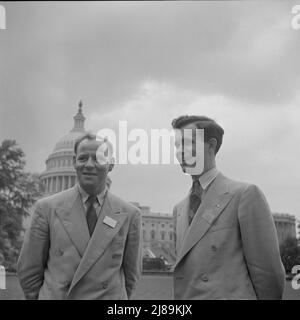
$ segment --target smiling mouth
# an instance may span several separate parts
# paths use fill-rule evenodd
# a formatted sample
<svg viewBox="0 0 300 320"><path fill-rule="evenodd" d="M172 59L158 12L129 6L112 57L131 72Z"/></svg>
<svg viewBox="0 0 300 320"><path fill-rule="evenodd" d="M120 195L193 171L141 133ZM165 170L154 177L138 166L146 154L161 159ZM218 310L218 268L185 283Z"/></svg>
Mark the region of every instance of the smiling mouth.
<svg viewBox="0 0 300 320"><path fill-rule="evenodd" d="M192 163L194 164L189 164L185 162L181 162L183 163L181 164L183 167L192 168L196 166L196 162Z"/></svg>

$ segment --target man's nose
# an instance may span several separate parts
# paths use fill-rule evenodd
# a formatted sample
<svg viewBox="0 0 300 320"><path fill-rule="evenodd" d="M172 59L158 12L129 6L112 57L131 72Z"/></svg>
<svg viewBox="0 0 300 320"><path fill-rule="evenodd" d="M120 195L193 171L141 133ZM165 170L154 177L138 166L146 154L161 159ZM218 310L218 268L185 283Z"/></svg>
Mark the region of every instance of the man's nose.
<svg viewBox="0 0 300 320"><path fill-rule="evenodd" d="M88 167L94 167L95 165L94 160L90 157L89 157L87 162L85 166Z"/></svg>

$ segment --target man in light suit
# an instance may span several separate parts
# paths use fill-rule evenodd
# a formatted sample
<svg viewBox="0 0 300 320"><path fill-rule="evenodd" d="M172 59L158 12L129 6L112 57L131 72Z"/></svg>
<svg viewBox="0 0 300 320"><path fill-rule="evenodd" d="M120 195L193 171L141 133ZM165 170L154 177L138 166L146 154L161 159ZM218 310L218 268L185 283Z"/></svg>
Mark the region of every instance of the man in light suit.
<svg viewBox="0 0 300 320"><path fill-rule="evenodd" d="M193 181L193 185L187 197L174 207L177 259L174 270L174 299L282 299L285 282L285 272L281 261L277 236L274 222L267 202L261 190L255 185L235 181L228 178L218 171L215 162L215 156L221 146L224 130L212 119L202 116L182 116L173 120L172 125L176 133L177 156L184 172L189 172ZM189 151L195 147L197 139L203 139L203 149L198 151L192 163ZM192 131L192 139L185 139L185 131ZM185 150L189 156L185 160ZM198 165L201 161L203 155L203 165Z"/></svg>
<svg viewBox="0 0 300 320"><path fill-rule="evenodd" d="M42 199L37 202L31 225L25 236L18 263L18 274L21 286L27 299L129 299L132 295L139 277L141 269L141 218L139 210L132 205L120 199L107 190L106 180L108 172L113 169L112 146L109 142L104 140L100 141L94 135L88 134L79 139L75 144L74 166L77 173L78 184L72 188L46 198Z"/></svg>

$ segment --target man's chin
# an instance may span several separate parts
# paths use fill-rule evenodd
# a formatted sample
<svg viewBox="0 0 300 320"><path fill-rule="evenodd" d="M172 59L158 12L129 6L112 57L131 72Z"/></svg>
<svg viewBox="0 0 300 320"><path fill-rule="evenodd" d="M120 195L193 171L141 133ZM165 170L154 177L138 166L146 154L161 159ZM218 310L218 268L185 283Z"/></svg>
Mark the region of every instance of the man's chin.
<svg viewBox="0 0 300 320"><path fill-rule="evenodd" d="M185 165L181 165L181 167L184 173L185 172L186 172L193 169L194 167L195 166L191 165L183 164Z"/></svg>
<svg viewBox="0 0 300 320"><path fill-rule="evenodd" d="M203 169L201 170L197 168L194 166L184 165L184 166L182 165L181 167L184 174L189 175L193 175L191 176L195 175L198 176L196 175L201 175L203 173Z"/></svg>
<svg viewBox="0 0 300 320"><path fill-rule="evenodd" d="M83 186L87 186L90 187L94 185L97 186L98 183L97 182L95 178L96 177L92 177L84 176L86 177L82 177L81 181L81 185Z"/></svg>
<svg viewBox="0 0 300 320"><path fill-rule="evenodd" d="M95 183L91 181L81 181L80 184L81 188L85 190L88 194L92 194L96 192L98 187L98 184Z"/></svg>

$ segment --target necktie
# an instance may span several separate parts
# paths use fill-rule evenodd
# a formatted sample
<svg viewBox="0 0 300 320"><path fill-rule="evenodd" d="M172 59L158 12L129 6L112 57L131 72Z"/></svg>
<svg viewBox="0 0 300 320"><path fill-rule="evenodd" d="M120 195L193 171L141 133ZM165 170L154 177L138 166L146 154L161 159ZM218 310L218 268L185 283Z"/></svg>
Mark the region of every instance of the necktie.
<svg viewBox="0 0 300 320"><path fill-rule="evenodd" d="M97 216L96 211L94 205L96 198L95 196L89 196L87 203L88 207L86 215L87 223L90 235L91 236L95 228L97 221Z"/></svg>
<svg viewBox="0 0 300 320"><path fill-rule="evenodd" d="M189 222L190 225L196 212L201 203L201 197L203 190L198 179L196 180L194 180L193 183L191 192L189 200L190 200Z"/></svg>

